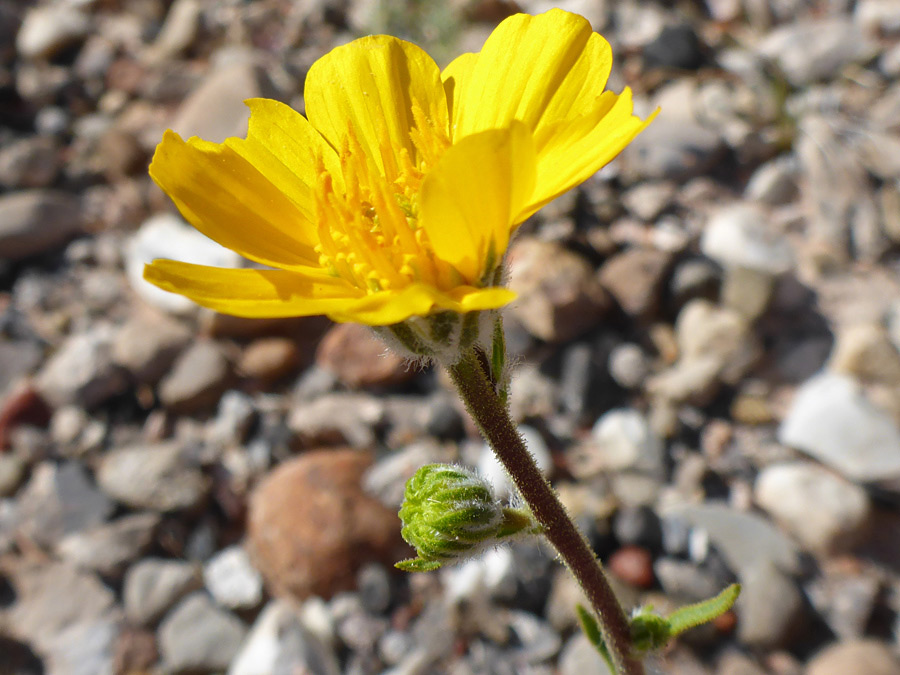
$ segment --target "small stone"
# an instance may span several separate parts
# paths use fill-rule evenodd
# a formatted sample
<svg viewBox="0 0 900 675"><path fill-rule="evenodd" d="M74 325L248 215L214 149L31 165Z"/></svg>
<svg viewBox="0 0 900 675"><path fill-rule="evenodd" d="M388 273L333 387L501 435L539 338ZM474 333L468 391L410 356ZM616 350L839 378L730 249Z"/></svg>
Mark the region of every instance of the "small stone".
<svg viewBox="0 0 900 675"><path fill-rule="evenodd" d="M168 611L178 600L201 586L201 577L198 569L194 564L182 561L146 558L133 565L126 573L123 586L123 602L126 616L131 623L141 626L151 626Z"/></svg>
<svg viewBox="0 0 900 675"><path fill-rule="evenodd" d="M676 193L676 187L674 183L666 181L653 181L641 183L631 188L622 195L622 200L628 210L637 217L645 221L652 221L665 211L674 200Z"/></svg>
<svg viewBox="0 0 900 675"><path fill-rule="evenodd" d="M720 365L719 378L729 384L735 384L746 375L760 356L760 346L750 331L747 321L735 311L718 307L704 300L694 300L686 305L679 314L676 323L676 336L680 352L680 360L690 362L706 359L715 359Z"/></svg>
<svg viewBox="0 0 900 675"><path fill-rule="evenodd" d="M223 392L227 389L231 376L231 365L228 358L218 343L208 340L197 340L180 354L170 372L160 380L158 391L160 400L166 407L184 413L194 412L214 407Z"/></svg>
<svg viewBox="0 0 900 675"><path fill-rule="evenodd" d="M893 675L900 670L900 661L889 647L883 643L869 639L863 640L851 640L832 645L828 647L811 659L807 666L806 675L844 675L848 673L857 673L869 675Z"/></svg>
<svg viewBox="0 0 900 675"><path fill-rule="evenodd" d="M233 546L219 552L204 565L203 576L206 588L220 606L236 610L256 608L263 600L263 582L261 577L251 564L246 552L241 546Z"/></svg>
<svg viewBox="0 0 900 675"><path fill-rule="evenodd" d="M267 337L254 340L244 349L237 363L237 370L242 376L268 382L274 382L294 372L301 363L301 355L297 342L289 338L279 337Z"/></svg>
<svg viewBox="0 0 900 675"><path fill-rule="evenodd" d="M613 532L620 543L637 545L652 550L660 550L662 542L662 532L659 518L651 508L645 506L633 507L625 506L618 511L613 522Z"/></svg>
<svg viewBox="0 0 900 675"><path fill-rule="evenodd" d="M143 61L150 63L160 63L177 56L191 45L195 38L200 25L201 17L201 4L196 0L176 0L169 8L164 22L151 46L143 53Z"/></svg>
<svg viewBox="0 0 900 675"><path fill-rule="evenodd" d="M700 68L705 60L702 45L694 29L689 23L665 26L657 37L644 47L643 55L646 68L673 68L683 70L694 70Z"/></svg>
<svg viewBox="0 0 900 675"><path fill-rule="evenodd" d="M749 200L772 206L784 205L793 201L799 196L799 186L800 168L797 159L792 155L787 155L772 160L759 167L750 178L744 193L744 197Z"/></svg>
<svg viewBox="0 0 900 675"><path fill-rule="evenodd" d="M491 484L495 497L502 500L513 493L513 486L509 475L488 444L482 444L477 463L478 473ZM549 449L540 432L533 428L522 424L518 429L525 442L526 448L531 454L542 473L548 478L553 468L553 460Z"/></svg>
<svg viewBox="0 0 900 675"><path fill-rule="evenodd" d="M596 421L591 433L591 443L599 468L605 471L615 471L632 470L657 475L663 470L664 449L662 442L652 431L645 416L636 409L611 409Z"/></svg>
<svg viewBox="0 0 900 675"><path fill-rule="evenodd" d="M295 606L284 600L273 600L262 611L227 671L227 675L288 675L292 673L309 673L317 675L338 675L341 671L338 660L331 647L307 628Z"/></svg>
<svg viewBox="0 0 900 675"><path fill-rule="evenodd" d="M588 673L595 675L615 675L598 651L581 631L577 631L564 647L559 660L559 675L584 675Z"/></svg>
<svg viewBox="0 0 900 675"><path fill-rule="evenodd" d="M219 143L230 137L246 135L249 110L244 103L247 98L273 97L275 93L263 70L252 63L238 62L213 71L200 86L184 100L171 123L171 128L183 138L198 136L208 141Z"/></svg>
<svg viewBox="0 0 900 675"><path fill-rule="evenodd" d="M638 588L649 588L653 586L654 582L652 554L644 548L637 546L629 545L619 549L610 557L608 564L610 571L622 580Z"/></svg>
<svg viewBox="0 0 900 675"><path fill-rule="evenodd" d="M122 674L149 672L159 659L155 636L151 632L126 626L122 631L115 646L113 661L113 672Z"/></svg>
<svg viewBox="0 0 900 675"><path fill-rule="evenodd" d="M15 493L20 484L25 472L25 464L22 459L16 455L10 454L0 454L0 498L7 497Z"/></svg>
<svg viewBox="0 0 900 675"><path fill-rule="evenodd" d="M11 445L12 432L21 425L30 425L45 428L51 416L51 412L46 402L30 381L24 379L20 385L10 390L8 395L0 401L0 450L7 448ZM14 351L6 352L6 356L14 356Z"/></svg>
<svg viewBox="0 0 900 675"><path fill-rule="evenodd" d="M43 462L36 468L19 498L18 514L20 534L41 546L49 548L56 544L65 536L103 523L114 507L111 501L92 484L82 466L74 461L58 464Z"/></svg>
<svg viewBox="0 0 900 675"><path fill-rule="evenodd" d="M160 522L160 518L157 514L147 513L125 515L110 523L70 534L61 540L56 548L56 552L62 559L72 563L83 569L95 571L106 577L113 578L120 577L125 567L136 559L150 546L155 532Z"/></svg>
<svg viewBox="0 0 900 675"><path fill-rule="evenodd" d="M192 508L200 504L205 497L208 489L208 481L201 471L191 465L184 450L177 442L133 446L111 451L103 457L97 475L98 484L105 493L127 506L163 512Z"/></svg>
<svg viewBox="0 0 900 675"><path fill-rule="evenodd" d="M15 261L38 255L57 248L81 232L83 228L80 202L76 197L59 191L49 190L29 190L0 195L0 258Z"/></svg>
<svg viewBox="0 0 900 675"><path fill-rule="evenodd" d="M738 639L743 644L762 649L773 649L790 645L796 636L800 634L806 621L805 601L796 584L787 574L771 564L763 564L745 571L741 576L742 591L736 606L738 617Z"/></svg>
<svg viewBox="0 0 900 675"><path fill-rule="evenodd" d="M845 551L860 541L866 532L870 508L869 498L864 490L815 464L803 462L769 465L759 474L754 489L756 502L780 523L809 550L819 553L832 554Z"/></svg>
<svg viewBox="0 0 900 675"><path fill-rule="evenodd" d="M835 78L841 69L852 63L864 63L877 53L877 47L851 18L846 16L829 16L819 19L793 21L771 31L757 47L758 53L776 63L792 85L799 87L821 80Z"/></svg>
<svg viewBox="0 0 900 675"><path fill-rule="evenodd" d="M51 137L41 136L33 136L5 145L0 151L0 185L8 189L41 188L50 186L58 175L60 154L56 143Z"/></svg>
<svg viewBox="0 0 900 675"><path fill-rule="evenodd" d="M900 351L891 341L888 331L881 323L859 323L839 327L836 332L836 340L829 362L829 370L851 376L861 382L882 384L892 387L900 387Z"/></svg>
<svg viewBox="0 0 900 675"><path fill-rule="evenodd" d="M659 306L660 295L672 257L666 252L650 249L632 248L616 255L604 263L598 273L599 280L628 316L647 321L653 318Z"/></svg>
<svg viewBox="0 0 900 675"><path fill-rule="evenodd" d="M707 256L725 267L742 267L766 273L774 276L790 269L793 264L793 258L789 244L783 237L772 229L764 213L758 208L745 204L739 204L718 210L710 218L703 232L700 245L701 251Z"/></svg>
<svg viewBox="0 0 900 675"><path fill-rule="evenodd" d="M683 602L698 602L712 597L718 594L723 589L723 581L715 575L691 562L665 557L656 560L653 567L655 575L667 596Z"/></svg>
<svg viewBox="0 0 900 675"><path fill-rule="evenodd" d="M250 498L248 521L248 548L255 567L261 571L273 594L305 598L313 594L328 597L339 591L353 587L359 567L372 560L392 564L403 557L405 546L400 545L400 524L396 513L364 493L360 486L363 474L372 462L370 453L346 450L331 450L306 453L281 465L257 486Z"/></svg>
<svg viewBox="0 0 900 675"><path fill-rule="evenodd" d="M591 266L587 260L555 243L526 238L518 238L513 242L509 255L510 287L518 296L511 309L512 313L531 335L549 342L560 343L576 338L597 324L610 308L610 299L595 277Z"/></svg>
<svg viewBox="0 0 900 675"><path fill-rule="evenodd" d="M124 368L140 383L156 384L169 369L178 355L191 339L191 333L185 326L162 315L141 315L131 319L118 330L112 342L112 359Z"/></svg>
<svg viewBox="0 0 900 675"><path fill-rule="evenodd" d="M26 15L16 37L16 49L24 59L42 59L49 58L65 48L82 41L90 32L91 24L88 18L78 7L65 4L52 4L44 6L32 8Z"/></svg>
<svg viewBox="0 0 900 675"><path fill-rule="evenodd" d="M876 36L880 34L897 34L900 30L900 10L892 0L861 0L856 5L853 15L855 20L865 32L872 36Z"/></svg>
<svg viewBox="0 0 900 675"><path fill-rule="evenodd" d="M165 311L182 314L196 311L196 305L186 297L159 289L143 279L144 265L156 259L173 259L210 266L231 268L240 266L242 259L238 254L221 246L186 224L179 216L168 213L156 214L143 222L126 247L125 258L126 275L132 287L142 299L148 303Z"/></svg>
<svg viewBox="0 0 900 675"><path fill-rule="evenodd" d="M610 353L608 367L610 374L618 385L626 389L638 389L649 374L650 366L647 357L639 345L632 343L623 343L615 347Z"/></svg>
<svg viewBox="0 0 900 675"><path fill-rule="evenodd" d="M342 383L351 388L382 387L395 386L409 380L417 374L417 369L410 365L406 358L392 351L366 327L356 323L345 323L336 325L328 331L322 339L316 352L316 364L321 368L333 373Z"/></svg>
<svg viewBox="0 0 900 675"><path fill-rule="evenodd" d="M770 274L745 267L730 267L726 269L721 291L721 304L725 307L735 311L748 321L754 321L766 311L772 297L776 282Z"/></svg>
<svg viewBox="0 0 900 675"><path fill-rule="evenodd" d="M164 620L158 630L158 642L164 670L171 673L220 672L225 670L239 651L247 631L243 623L234 615L215 606L205 593L195 592L180 602Z"/></svg>
<svg viewBox="0 0 900 675"><path fill-rule="evenodd" d="M807 594L812 604L838 638L848 640L863 637L867 632L875 609L884 590L876 572L865 570L861 575L858 569L841 569L839 564L824 566L823 573L806 585Z"/></svg>
<svg viewBox="0 0 900 675"><path fill-rule="evenodd" d="M297 435L301 444L306 447L311 447L346 444L356 448L372 447L376 440L375 429L384 422L386 415L385 405L382 401L368 395L347 393L340 393L321 396L312 401L295 406L291 412L287 422L289 429Z"/></svg>
<svg viewBox="0 0 900 675"><path fill-rule="evenodd" d="M852 481L863 482L891 481L900 478L900 430L890 417L867 400L853 381L845 375L825 373L808 380L799 388L778 432L779 441L785 445L799 449L838 471Z"/></svg>

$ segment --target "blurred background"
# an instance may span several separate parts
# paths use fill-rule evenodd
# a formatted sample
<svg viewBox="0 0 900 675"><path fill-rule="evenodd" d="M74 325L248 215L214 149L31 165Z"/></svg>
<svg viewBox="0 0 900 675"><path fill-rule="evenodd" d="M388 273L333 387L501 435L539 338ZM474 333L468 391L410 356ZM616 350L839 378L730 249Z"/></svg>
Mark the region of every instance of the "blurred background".
<svg viewBox="0 0 900 675"><path fill-rule="evenodd" d="M552 2L315 0L0 0L0 671L3 675L194 674L603 674L604 667L574 624L578 589L540 541L524 542L430 575L397 574L392 563L411 554L400 539L396 513L405 480L424 462L453 461L477 465L503 494L509 487L439 372L407 366L360 327L313 319L248 322L204 311L140 281L143 263L157 257L236 267L242 260L189 228L146 174L149 160L166 127L215 141L246 133L245 97L270 96L303 110L302 87L309 66L335 45L380 31L417 41L443 65L460 52L477 50L496 23L513 12L542 13ZM626 606L650 603L661 612L712 595L736 579L745 587L736 610L682 638L654 662L659 673L738 675L891 675L899 672L900 536L900 4L894 0L573 0L555 5L583 14L614 46L613 90L632 87L641 116L660 106L660 117L610 166L524 223L510 251L510 282L520 299L507 311L508 341L517 363L511 405L531 449L609 569Z"/></svg>

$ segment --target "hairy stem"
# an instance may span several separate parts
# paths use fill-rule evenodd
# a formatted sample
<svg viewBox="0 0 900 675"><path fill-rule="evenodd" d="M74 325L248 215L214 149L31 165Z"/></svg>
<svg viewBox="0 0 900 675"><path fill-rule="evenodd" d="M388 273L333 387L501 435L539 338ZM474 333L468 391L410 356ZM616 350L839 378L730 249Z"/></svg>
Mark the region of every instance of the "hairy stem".
<svg viewBox="0 0 900 675"><path fill-rule="evenodd" d="M643 675L644 670L640 661L632 656L632 644L628 621L611 588L600 565L587 541L574 524L554 491L544 478L511 419L507 408L491 384L475 352L471 352L456 363L446 367L468 410L500 461L504 466L544 532L584 591L593 608L614 666L619 675Z"/></svg>

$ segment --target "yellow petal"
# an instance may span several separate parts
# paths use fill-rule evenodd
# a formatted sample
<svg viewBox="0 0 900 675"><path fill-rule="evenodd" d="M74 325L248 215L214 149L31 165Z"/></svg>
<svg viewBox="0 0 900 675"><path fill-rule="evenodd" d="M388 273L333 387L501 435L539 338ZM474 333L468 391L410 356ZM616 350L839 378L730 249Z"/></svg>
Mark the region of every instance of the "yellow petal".
<svg viewBox="0 0 900 675"><path fill-rule="evenodd" d="M150 175L169 196L189 222L202 233L226 247L252 260L275 267L316 266L319 257L313 249L316 243L314 227L303 211L256 168L227 145L210 143L195 137L185 142L175 132L167 131L157 148L150 166Z"/></svg>
<svg viewBox="0 0 900 675"><path fill-rule="evenodd" d="M417 157L409 132L415 125L412 109L416 104L442 133L448 129L447 107L438 67L427 53L415 45L393 37L380 35L362 38L334 49L313 64L306 78L305 99L307 117L314 127L320 131L339 151L351 127L357 136L365 153L373 159L378 170L391 181L397 177L398 153L404 149L412 159Z"/></svg>
<svg viewBox="0 0 900 675"><path fill-rule="evenodd" d="M594 110L578 119L561 121L554 125L544 128L534 141L537 147L537 185L529 203L514 219L520 223L551 200L584 181L613 159L652 121L656 113L643 120L633 115L631 91L627 88L619 96L607 91L598 100Z"/></svg>
<svg viewBox="0 0 900 675"><path fill-rule="evenodd" d="M381 292L366 296L345 307L329 312L328 317L337 322L352 322L375 326L395 324L415 316L423 316L440 311L451 311L459 313L500 308L515 299L515 293L505 288L496 287L486 288L477 288L466 286L455 288L451 293L444 293L431 286L423 284L413 284L397 292Z"/></svg>
<svg viewBox="0 0 900 675"><path fill-rule="evenodd" d="M450 133L451 138L457 137L455 120L458 116L455 111L459 108L462 96L469 86L470 78L478 59L478 54L472 53L464 53L456 58L443 70L441 74L451 122Z"/></svg>
<svg viewBox="0 0 900 675"><path fill-rule="evenodd" d="M303 273L281 270L225 269L167 260L156 260L144 268L144 279L165 290L183 295L200 305L223 313L252 318L273 318L327 314L356 302L360 292L342 280L314 270Z"/></svg>
<svg viewBox="0 0 900 675"><path fill-rule="evenodd" d="M421 188L419 222L426 232L437 257L451 264L470 284L481 285L483 274L499 261L506 249L515 216L530 202L535 183L535 151L531 136L522 124L514 122L510 128L486 131L463 139L449 148L425 179Z"/></svg>
<svg viewBox="0 0 900 675"><path fill-rule="evenodd" d="M269 99L256 98L245 101L251 111L247 139L233 138L226 139L225 144L252 165L276 187L290 198L311 222L315 221L314 202L312 191L317 183L317 166L320 159L335 179L340 180L339 160L336 152L302 115L284 103Z"/></svg>
<svg viewBox="0 0 900 675"><path fill-rule="evenodd" d="M518 14L503 21L491 34L476 59L466 54L453 62L444 72L445 86L452 90L452 124L454 140L482 130L507 126L513 118L522 121L533 132L538 132L542 126L588 113L605 87L612 64L611 48L605 39L593 32L589 23L583 17L556 9L537 16Z"/></svg>

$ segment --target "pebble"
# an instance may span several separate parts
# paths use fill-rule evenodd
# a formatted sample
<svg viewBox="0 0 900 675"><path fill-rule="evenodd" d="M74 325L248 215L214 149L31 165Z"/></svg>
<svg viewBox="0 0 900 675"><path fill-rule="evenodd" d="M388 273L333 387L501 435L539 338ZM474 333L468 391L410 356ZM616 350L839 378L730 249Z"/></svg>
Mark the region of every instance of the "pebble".
<svg viewBox="0 0 900 675"><path fill-rule="evenodd" d="M316 351L316 364L321 368L334 374L338 380L350 388L391 387L407 382L417 374L418 368L412 366L406 358L391 350L366 327L359 324L347 323L336 325L329 330L322 339Z"/></svg>
<svg viewBox="0 0 900 675"><path fill-rule="evenodd" d="M503 499L515 493L510 477L489 445L486 443L481 446L476 465L479 474L491 484L495 497L499 499ZM535 429L526 425L522 425L517 429L524 440L527 449L531 454L539 468L545 476L549 476L553 468L553 460L549 449L541 434Z"/></svg>
<svg viewBox="0 0 900 675"><path fill-rule="evenodd" d="M72 195L57 190L23 190L0 195L0 258L14 261L24 259L56 249L83 231L84 224L82 219L80 201Z"/></svg>
<svg viewBox="0 0 900 675"><path fill-rule="evenodd" d="M290 430L296 434L300 443L306 447L310 447L346 444L356 448L365 448L372 447L376 439L374 429L384 421L386 412L384 403L372 396L361 394L341 393L325 395L307 403L294 407L289 416L287 423Z"/></svg>
<svg viewBox="0 0 900 675"><path fill-rule="evenodd" d="M843 570L835 569L836 565L823 569L823 575L806 584L806 591L811 603L838 638L848 640L863 637L871 620L880 595L883 591L882 584L875 573L866 571L860 574L858 569Z"/></svg>
<svg viewBox="0 0 900 675"><path fill-rule="evenodd" d="M0 454L0 498L11 496L18 488L25 474L26 466L24 461L16 455L10 454Z"/></svg>
<svg viewBox="0 0 900 675"><path fill-rule="evenodd" d="M255 340L248 345L242 352L236 367L238 373L245 377L256 379L266 383L274 382L291 374L296 371L303 357L297 342L289 338L279 337L267 337Z"/></svg>
<svg viewBox="0 0 900 675"><path fill-rule="evenodd" d="M193 508L199 505L206 496L209 486L208 481L201 471L193 466L187 456L186 450L177 441L131 446L112 450L103 456L96 477L101 489L112 498L129 507L164 512Z"/></svg>
<svg viewBox="0 0 900 675"><path fill-rule="evenodd" d="M150 513L138 513L123 516L111 522L69 534L62 539L55 550L62 559L72 563L83 569L95 571L107 578L120 578L125 568L149 549L161 520L158 514Z"/></svg>
<svg viewBox="0 0 900 675"><path fill-rule="evenodd" d="M724 267L741 267L769 274L773 276L785 272L792 267L792 253L787 241L771 227L770 221L761 209L747 204L737 204L716 211L709 219L703 231L700 243L701 252Z"/></svg>
<svg viewBox="0 0 900 675"><path fill-rule="evenodd" d="M615 675L603 658L579 629L569 640L565 645L562 651L559 662L559 675L583 675L588 672L594 675Z"/></svg>
<svg viewBox="0 0 900 675"><path fill-rule="evenodd" d="M187 345L191 338L191 333L186 327L164 315L147 313L133 317L118 329L111 345L113 361L126 369L137 382L154 385L168 372L178 355Z"/></svg>
<svg viewBox="0 0 900 675"><path fill-rule="evenodd" d="M755 501L791 533L806 549L827 555L845 551L861 540L866 533L871 505L865 490L816 464L804 462L768 465L758 476L754 488ZM810 504L815 504L815 509L810 509Z"/></svg>
<svg viewBox="0 0 900 675"><path fill-rule="evenodd" d="M615 409L606 413L597 420L591 432L590 451L596 470L611 471L637 471L657 476L663 470L664 454L664 447L660 439L653 433L645 416L635 409Z"/></svg>
<svg viewBox="0 0 900 675"><path fill-rule="evenodd" d="M232 546L216 553L205 565L203 571L204 582L207 589L219 605L234 610L251 609L261 604L263 597L263 582L261 576L252 565L246 552L241 546Z"/></svg>
<svg viewBox="0 0 900 675"><path fill-rule="evenodd" d="M56 143L50 136L36 136L22 139L4 146L0 151L0 185L6 189L45 188L53 184L59 171L59 150Z"/></svg>
<svg viewBox="0 0 900 675"><path fill-rule="evenodd" d="M211 142L220 143L229 137L246 137L249 110L244 103L247 98L272 97L276 94L262 69L248 62L236 62L211 72L198 88L183 101L171 122L171 128L183 138L197 136Z"/></svg>
<svg viewBox="0 0 900 675"><path fill-rule="evenodd" d="M24 59L48 59L64 49L83 40L91 31L91 22L78 6L62 3L31 8L26 15L16 37L16 50Z"/></svg>
<svg viewBox="0 0 900 675"><path fill-rule="evenodd" d="M843 374L823 373L809 380L799 387L783 421L778 430L778 439L782 444L801 450L855 482L874 482L896 480L900 475L900 430L891 418L868 401L853 380Z"/></svg>
<svg viewBox="0 0 900 675"><path fill-rule="evenodd" d="M777 206L791 203L799 194L799 181L801 174L799 163L794 155L785 155L773 159L756 169L747 183L744 193L746 199L770 206Z"/></svg>
<svg viewBox="0 0 900 675"><path fill-rule="evenodd" d="M571 340L591 329L603 318L610 306L609 298L595 277L592 267L585 259L555 243L522 237L514 240L509 253L509 286L518 296L511 308L512 314L531 335L547 342L559 343Z"/></svg>
<svg viewBox="0 0 900 675"><path fill-rule="evenodd" d="M892 650L880 642L873 640L849 640L828 647L811 659L806 670L806 675L840 675L853 672L862 673L869 675L892 675L900 671L900 661Z"/></svg>
<svg viewBox="0 0 900 675"><path fill-rule="evenodd" d="M622 343L613 348L609 355L608 366L610 374L618 385L626 389L635 389L639 388L650 372L649 360L639 345L632 343Z"/></svg>
<svg viewBox="0 0 900 675"><path fill-rule="evenodd" d="M227 671L227 675L287 675L298 672L306 672L318 675L338 675L341 671L338 660L330 646L319 638L306 627L296 607L288 601L275 599L268 603L256 620L250 632Z"/></svg>
<svg viewBox="0 0 900 675"><path fill-rule="evenodd" d="M312 594L328 597L354 585L358 569L367 562L379 560L390 565L406 556L407 548L400 544L400 522L395 512L362 492L360 485L363 474L372 462L370 453L349 450L309 451L281 464L254 489L249 502L247 547L254 565L262 574L270 591L277 596L305 598Z"/></svg>
<svg viewBox="0 0 900 675"><path fill-rule="evenodd" d="M684 70L694 70L700 68L705 61L703 47L697 34L691 24L675 24L663 28L657 37L645 46L643 52L645 67L650 68L670 68Z"/></svg>
<svg viewBox="0 0 900 675"><path fill-rule="evenodd" d="M195 564L183 561L154 558L144 558L129 568L124 577L123 590L123 600L125 615L132 624L139 626L152 626L180 599L201 586L201 576Z"/></svg>
<svg viewBox="0 0 900 675"><path fill-rule="evenodd" d="M184 413L196 412L213 408L217 403L231 381L232 371L230 360L221 346L212 340L196 340L178 356L170 371L159 381L158 392L160 400L167 408Z"/></svg>
<svg viewBox="0 0 900 675"><path fill-rule="evenodd" d="M638 588L648 589L654 585L653 562L651 553L643 547L630 545L621 548L611 555L608 562L609 570L621 580Z"/></svg>
<svg viewBox="0 0 900 675"><path fill-rule="evenodd" d="M659 582L667 596L682 602L692 603L708 599L718 594L726 585L718 576L691 562L669 557L657 558L653 565L654 576Z"/></svg>
<svg viewBox="0 0 900 675"><path fill-rule="evenodd" d="M103 523L115 507L109 498L96 489L83 466L75 462L56 463L44 462L35 468L18 501L19 533L39 546L49 548L55 545L64 537Z"/></svg>
<svg viewBox="0 0 900 675"><path fill-rule="evenodd" d="M836 330L835 344L828 363L829 370L850 376L863 383L880 384L893 388L900 387L900 353L883 323L857 323L839 326Z"/></svg>
<svg viewBox="0 0 900 675"><path fill-rule="evenodd" d="M165 311L180 314L196 312L196 305L185 297L159 289L143 279L144 265L156 259L170 259L205 265L230 268L240 266L242 258L237 254L223 247L201 234L176 215L168 213L160 213L144 221L128 243L125 252L125 268L127 277L133 289L146 303Z"/></svg>
<svg viewBox="0 0 900 675"><path fill-rule="evenodd" d="M159 63L176 56L188 48L194 40L200 27L200 23L202 18L201 5L197 0L176 0L169 8L164 22L152 43L142 55L142 61L149 63Z"/></svg>
<svg viewBox="0 0 900 675"><path fill-rule="evenodd" d="M785 572L771 564L763 563L743 571L740 577L742 591L737 603L738 625L737 636L741 643L755 648L772 649L790 645L802 632L807 621L805 600L795 582Z"/></svg>
<svg viewBox="0 0 900 675"><path fill-rule="evenodd" d="M659 306L660 296L671 261L671 257L668 253L654 249L632 248L615 255L605 262L598 272L598 279L627 315L639 320L648 321L654 317Z"/></svg>
<svg viewBox="0 0 900 675"><path fill-rule="evenodd" d="M236 616L217 607L204 592L195 592L185 598L168 614L160 625L157 634L163 668L172 673L219 672L226 670L238 652L247 632L247 628Z"/></svg>
<svg viewBox="0 0 900 675"><path fill-rule="evenodd" d="M719 378L725 383L734 384L744 377L760 357L760 347L744 318L734 310L716 306L704 300L694 300L687 304L678 315L675 326L681 362L700 362L707 359L714 359L719 366Z"/></svg>

